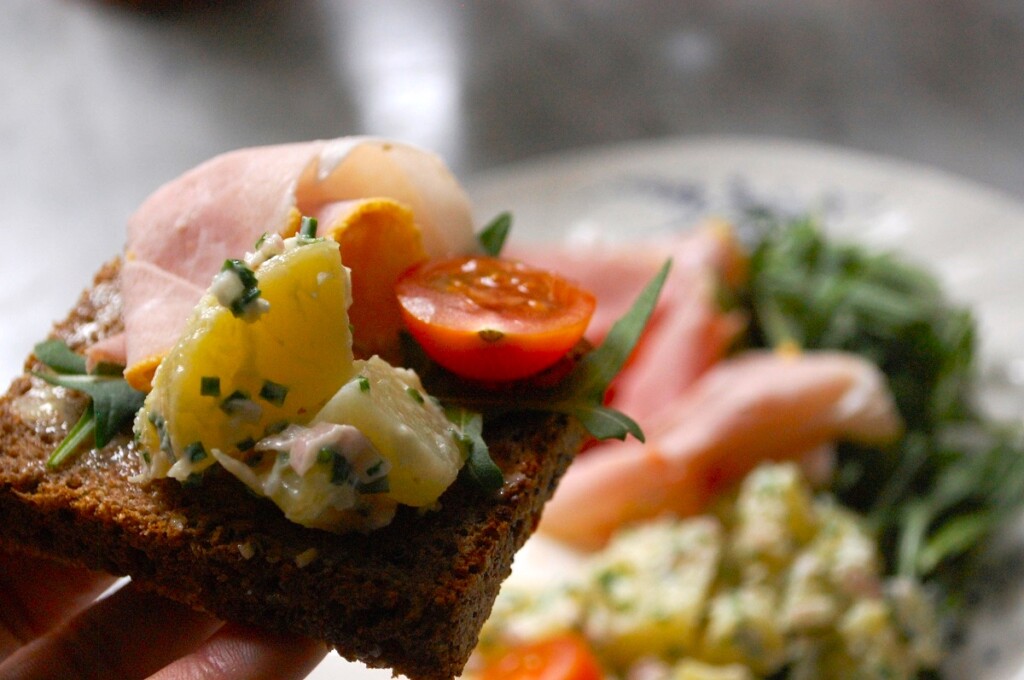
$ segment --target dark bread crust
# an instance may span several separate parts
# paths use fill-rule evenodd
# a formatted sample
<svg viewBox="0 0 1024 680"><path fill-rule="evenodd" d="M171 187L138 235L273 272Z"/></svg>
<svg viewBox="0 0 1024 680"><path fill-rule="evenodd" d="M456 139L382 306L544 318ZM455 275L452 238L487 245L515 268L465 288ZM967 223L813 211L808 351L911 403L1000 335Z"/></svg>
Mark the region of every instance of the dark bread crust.
<svg viewBox="0 0 1024 680"><path fill-rule="evenodd" d="M44 464L64 430L25 417L26 394L42 384L28 374L17 379L0 402L0 547L45 555L115 574L130 574L137 583L221 618L325 640L345 657L426 680L455 677L463 668L514 555L536 525L542 507L586 435L576 421L557 415L519 415L487 424L486 436L494 458L506 474L506 484L500 493L486 497L461 479L441 497L439 511L422 514L400 511L392 525L370 534L335 535L294 525L267 501L255 498L228 475L209 475L198 488L188 488L164 479L144 487L129 479L140 470L128 439L85 453L59 471L48 471ZM65 320L53 332L78 348L120 329L117 261L105 266Z"/></svg>

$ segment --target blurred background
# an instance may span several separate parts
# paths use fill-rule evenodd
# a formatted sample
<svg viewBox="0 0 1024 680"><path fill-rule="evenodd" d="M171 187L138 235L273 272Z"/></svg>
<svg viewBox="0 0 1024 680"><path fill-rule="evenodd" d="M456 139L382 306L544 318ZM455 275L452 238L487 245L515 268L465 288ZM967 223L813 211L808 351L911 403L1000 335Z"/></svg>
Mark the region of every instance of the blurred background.
<svg viewBox="0 0 1024 680"><path fill-rule="evenodd" d="M241 146L361 133L399 137L439 151L462 178L526 158L634 140L683 135L770 136L827 143L927 164L1024 198L1024 4L1016 0L628 0L339 0L163 1L164 11L140 11L145 2L104 3L98 0L5 0L0 25L0 228L9 246L0 251L0 268L8 285L0 289L0 310L18 309L27 333L40 335L74 298L93 270L121 248L124 219L153 188L217 152ZM74 282L65 291L44 284L58 274Z"/></svg>

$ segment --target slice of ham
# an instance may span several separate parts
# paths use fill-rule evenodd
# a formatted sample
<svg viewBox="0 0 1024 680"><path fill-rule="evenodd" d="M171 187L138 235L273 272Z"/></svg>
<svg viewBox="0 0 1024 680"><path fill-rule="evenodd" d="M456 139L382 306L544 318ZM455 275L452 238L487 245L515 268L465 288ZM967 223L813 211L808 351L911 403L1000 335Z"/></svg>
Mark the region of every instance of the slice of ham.
<svg viewBox="0 0 1024 680"><path fill-rule="evenodd" d="M674 263L647 329L625 372L613 383L610 405L630 415L645 427L663 406L684 392L696 379L721 358L745 325L745 320L741 314L721 310L716 289L720 285L738 286L745 278L744 256L729 227L714 221L684 234L659 241L616 244L604 243L537 247L511 246L507 254L531 264L561 273L595 294L598 304L586 335L591 344L599 344L615 321L627 311L637 295L669 257Z"/></svg>
<svg viewBox="0 0 1024 680"><path fill-rule="evenodd" d="M614 383L610 405L628 414L635 414L642 427L655 422L664 407L685 392L702 375L722 358L732 343L747 326L743 313L724 311L719 302L719 286L738 286L745 276L745 258L731 231L719 223L713 223L679 240L665 244L663 251L673 259L673 269L663 291L656 317L634 355L629 368Z"/></svg>
<svg viewBox="0 0 1024 680"><path fill-rule="evenodd" d="M108 341L89 350L89 361L113 361L127 365L126 377L139 389L148 389L153 369L179 336L189 315L179 311L193 308L226 258L241 258L263 233L293 233L300 215L330 212L331 203L388 196L411 208L422 235L423 248L433 257L469 252L475 245L470 206L464 191L437 156L412 146L383 140L358 137L238 150L218 156L165 185L147 199L129 221L125 261L148 265L167 273L175 284L155 298L129 292L136 279L122 278L125 301L125 320L134 319L122 340ZM146 285L155 280L153 271L141 276ZM123 344L123 356L116 355ZM155 293L151 285L145 292Z"/></svg>
<svg viewBox="0 0 1024 680"><path fill-rule="evenodd" d="M883 375L874 365L854 355L832 352L793 354L751 352L717 364L664 411L647 433L647 444L633 440L604 442L573 463L546 508L539 531L581 548L600 548L618 527L668 513L687 516L703 512L718 493L739 480L763 461L813 459L831 442L840 439L868 442L888 442L897 436L902 426Z"/></svg>

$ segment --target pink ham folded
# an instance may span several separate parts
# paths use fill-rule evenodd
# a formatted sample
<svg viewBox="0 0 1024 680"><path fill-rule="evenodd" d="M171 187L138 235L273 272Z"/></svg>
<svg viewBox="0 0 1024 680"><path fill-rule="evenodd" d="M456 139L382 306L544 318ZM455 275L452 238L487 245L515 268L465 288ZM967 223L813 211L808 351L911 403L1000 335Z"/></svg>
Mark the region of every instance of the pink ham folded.
<svg viewBox="0 0 1024 680"><path fill-rule="evenodd" d="M898 435L901 424L883 375L874 365L854 355L832 352L797 354L752 352L720 362L663 410L647 432L647 444L636 441L602 443L573 463L546 508L539 531L587 550L600 547L618 527L668 513L685 516L703 512L717 495L765 460L800 460L838 439L885 443Z"/></svg>
<svg viewBox="0 0 1024 680"><path fill-rule="evenodd" d="M714 221L691 232L660 241L580 246L509 247L507 255L556 272L578 283L597 297L597 307L585 337L598 345L613 323L626 312L638 293L669 257L674 263L644 337L629 365L612 386L610 405L634 417L645 428L662 407L684 392L696 379L721 358L746 325L740 313L723 311L718 302L718 286L736 287L745 279L745 257L730 230L723 224Z"/></svg>
<svg viewBox="0 0 1024 680"><path fill-rule="evenodd" d="M300 214L329 213L332 203L385 196L409 207L422 234L423 247L430 257L466 252L475 246L469 200L439 157L411 146L367 138L342 139L246 149L218 156L156 190L129 220L123 283L126 327L123 339L113 338L90 349L90 362L109 361L127 365L126 376L138 389L148 389L155 366L179 336L191 311L226 258L241 258L263 233L294 233Z"/></svg>

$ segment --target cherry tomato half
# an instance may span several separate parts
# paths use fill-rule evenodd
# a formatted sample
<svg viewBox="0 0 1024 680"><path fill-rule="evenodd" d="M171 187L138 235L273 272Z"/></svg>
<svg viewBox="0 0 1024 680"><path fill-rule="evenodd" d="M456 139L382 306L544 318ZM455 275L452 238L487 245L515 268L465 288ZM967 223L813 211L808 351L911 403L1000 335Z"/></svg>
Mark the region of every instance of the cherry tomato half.
<svg viewBox="0 0 1024 680"><path fill-rule="evenodd" d="M397 281L396 290L406 327L433 360L459 375L479 380L500 381L526 377L553 365L580 340L594 311L595 299L592 295L557 275L511 260L480 256L428 262L407 272Z"/></svg>
<svg viewBox="0 0 1024 680"><path fill-rule="evenodd" d="M577 635L567 634L513 648L494 660L485 667L481 676L482 680L602 680L603 674L587 643Z"/></svg>

